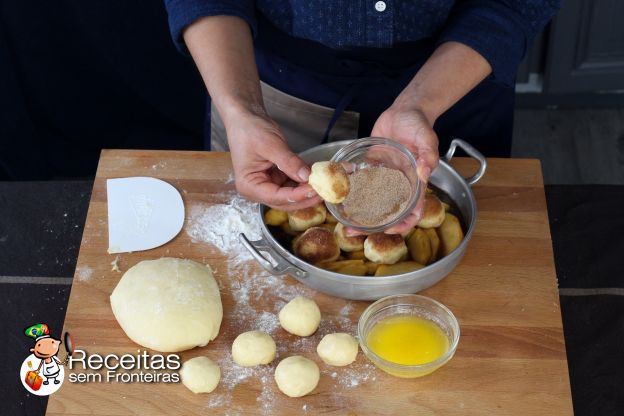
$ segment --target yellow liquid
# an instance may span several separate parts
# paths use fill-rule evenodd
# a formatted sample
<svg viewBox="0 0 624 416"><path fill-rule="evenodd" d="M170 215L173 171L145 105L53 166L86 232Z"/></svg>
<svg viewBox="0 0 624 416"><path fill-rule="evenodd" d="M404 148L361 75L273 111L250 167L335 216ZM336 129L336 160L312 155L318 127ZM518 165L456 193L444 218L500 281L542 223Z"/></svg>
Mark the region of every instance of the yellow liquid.
<svg viewBox="0 0 624 416"><path fill-rule="evenodd" d="M367 336L367 343L370 349L380 357L391 362L406 365L417 365L427 363L438 359L448 351L449 347L448 337L438 325L429 320L414 316L395 316L380 321L372 327Z"/></svg>

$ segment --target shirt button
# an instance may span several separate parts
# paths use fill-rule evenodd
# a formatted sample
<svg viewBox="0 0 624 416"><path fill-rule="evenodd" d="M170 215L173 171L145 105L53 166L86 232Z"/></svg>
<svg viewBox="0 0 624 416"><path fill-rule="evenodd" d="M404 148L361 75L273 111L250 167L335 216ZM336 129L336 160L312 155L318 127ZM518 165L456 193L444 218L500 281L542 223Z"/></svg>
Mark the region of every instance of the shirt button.
<svg viewBox="0 0 624 416"><path fill-rule="evenodd" d="M374 6L376 10L376 11L381 12L385 11L386 7L386 3L383 1L377 1Z"/></svg>

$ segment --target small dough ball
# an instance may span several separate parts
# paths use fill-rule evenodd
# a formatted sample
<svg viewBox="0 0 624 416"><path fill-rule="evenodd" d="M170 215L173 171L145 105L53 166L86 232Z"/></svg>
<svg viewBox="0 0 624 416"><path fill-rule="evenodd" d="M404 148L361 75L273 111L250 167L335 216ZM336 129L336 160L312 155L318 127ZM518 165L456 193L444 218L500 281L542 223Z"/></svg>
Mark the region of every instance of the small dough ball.
<svg viewBox="0 0 624 416"><path fill-rule="evenodd" d="M288 215L286 212L271 208L266 211L264 216L265 224L272 226L279 226L288 221Z"/></svg>
<svg viewBox="0 0 624 416"><path fill-rule="evenodd" d="M268 364L274 360L276 353L276 344L270 335L265 332L259 331L248 331L237 336L232 345L232 356L235 363L244 367L250 367L264 364Z"/></svg>
<svg viewBox="0 0 624 416"><path fill-rule="evenodd" d="M364 250L366 258L373 262L383 264L394 264L406 256L408 252L406 244L401 235L395 234L376 233L368 236L364 243Z"/></svg>
<svg viewBox="0 0 624 416"><path fill-rule="evenodd" d="M316 206L294 211L288 213L288 220L290 227L293 231L304 231L310 228L321 224L325 222L327 211L324 205L322 204Z"/></svg>
<svg viewBox="0 0 624 416"><path fill-rule="evenodd" d="M425 197L423 212L423 216L418 225L419 227L424 228L435 228L440 226L444 220L446 212L444 207L438 197L433 194L426 194Z"/></svg>
<svg viewBox="0 0 624 416"><path fill-rule="evenodd" d="M343 166L339 163L329 161L315 162L311 167L311 173L309 177L309 184L319 195L325 201L335 204L343 202L349 191L349 179L346 171Z"/></svg>
<svg viewBox="0 0 624 416"><path fill-rule="evenodd" d="M345 228L342 223L337 223L334 230L334 234L340 249L346 252L351 252L363 250L364 246L364 242L366 238L366 235L362 235L350 237L346 235Z"/></svg>
<svg viewBox="0 0 624 416"><path fill-rule="evenodd" d="M358 342L354 337L346 333L333 333L324 336L317 347L317 352L319 356L326 364L334 366L345 366L350 364L355 361L358 351Z"/></svg>
<svg viewBox="0 0 624 416"><path fill-rule="evenodd" d="M291 356L281 361L276 367L274 377L279 389L288 396L293 398L305 396L314 390L318 384L320 377L320 372L318 366L313 361L302 356Z"/></svg>
<svg viewBox="0 0 624 416"><path fill-rule="evenodd" d="M207 357L201 356L190 359L184 362L181 368L180 373L181 380L184 385L194 393L210 393L216 388L220 380L221 374L219 366Z"/></svg>
<svg viewBox="0 0 624 416"><path fill-rule="evenodd" d="M319 227L314 227L307 230L302 234L293 240L293 251L296 256L307 262L315 264L324 261L332 261L337 259L340 255L340 249L333 233L325 228Z"/></svg>
<svg viewBox="0 0 624 416"><path fill-rule="evenodd" d="M321 313L316 303L312 300L301 296L297 296L285 305L279 312L279 320L282 327L288 332L292 334L304 337L312 335L318 328L321 318Z"/></svg>
<svg viewBox="0 0 624 416"><path fill-rule="evenodd" d="M160 258L162 259L141 261L126 271L110 296L111 307L115 317L126 334L131 340L144 347L163 352L176 352L206 345L218 335L223 315L222 305L218 286L209 267L194 261L174 258Z"/></svg>

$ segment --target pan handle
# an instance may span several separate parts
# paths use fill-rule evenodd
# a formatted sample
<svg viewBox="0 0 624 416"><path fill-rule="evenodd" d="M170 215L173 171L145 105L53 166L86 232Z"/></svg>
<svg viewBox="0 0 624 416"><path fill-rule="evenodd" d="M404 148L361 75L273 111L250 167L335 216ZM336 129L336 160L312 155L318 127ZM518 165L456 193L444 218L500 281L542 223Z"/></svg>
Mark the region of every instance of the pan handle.
<svg viewBox="0 0 624 416"><path fill-rule="evenodd" d="M457 147L461 148L463 150L470 156L475 159L479 162L479 168L476 174L471 177L466 179L467 183L472 186L480 180L485 173L487 166L487 161L484 155L471 145L467 142L461 139L456 138L452 140L452 141L447 152L443 158L448 163L452 158L455 152Z"/></svg>
<svg viewBox="0 0 624 416"><path fill-rule="evenodd" d="M254 241L249 240L243 232L239 236L239 241L241 242L254 258L265 270L274 275L278 275L289 274L297 278L303 278L307 277L307 272L295 266L284 258L274 250L264 237L262 237L258 240ZM275 264L261 253L263 251L269 253Z"/></svg>

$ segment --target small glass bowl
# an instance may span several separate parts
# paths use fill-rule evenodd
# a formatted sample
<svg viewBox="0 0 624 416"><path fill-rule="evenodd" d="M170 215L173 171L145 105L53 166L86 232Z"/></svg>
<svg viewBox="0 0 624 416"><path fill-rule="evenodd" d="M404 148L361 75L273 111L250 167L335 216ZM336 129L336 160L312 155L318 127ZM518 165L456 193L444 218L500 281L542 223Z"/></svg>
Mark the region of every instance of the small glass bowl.
<svg viewBox="0 0 624 416"><path fill-rule="evenodd" d="M371 226L360 224L351 220L345 215L343 205L326 202L326 206L334 217L345 226L368 234L381 232L403 221L413 210L420 196L421 190L421 184L417 174L416 161L413 155L405 146L398 142L389 139L369 137L356 140L341 149L332 157L331 161L342 163L347 169L351 173L359 169L363 169L373 166L380 166L400 170L406 177L410 183L411 193L410 198L403 211L396 217L388 223Z"/></svg>
<svg viewBox="0 0 624 416"><path fill-rule="evenodd" d="M453 356L457 348L460 336L460 329L457 319L447 307L432 299L418 295L406 294L408 295L394 295L383 298L370 305L363 313L359 319L358 326L358 335L360 347L369 360L382 370L394 376L404 378L414 378L428 375L448 362ZM431 321L440 327L449 339L449 350L439 358L427 363L416 365L404 365L385 360L371 350L367 344L367 336L375 324L382 320L390 317L405 316L417 316Z"/></svg>

